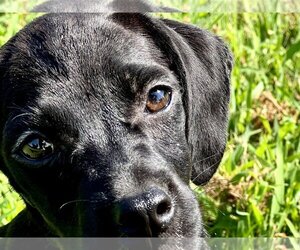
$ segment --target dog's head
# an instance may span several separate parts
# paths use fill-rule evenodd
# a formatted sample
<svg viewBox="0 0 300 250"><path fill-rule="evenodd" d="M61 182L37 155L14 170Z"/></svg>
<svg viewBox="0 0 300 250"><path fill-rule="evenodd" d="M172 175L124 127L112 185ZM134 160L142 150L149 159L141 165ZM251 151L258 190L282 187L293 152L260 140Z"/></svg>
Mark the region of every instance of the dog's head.
<svg viewBox="0 0 300 250"><path fill-rule="evenodd" d="M229 84L232 59L227 48L219 38L201 29L173 21L155 19L142 14L50 14L40 17L22 30L0 50L0 166L12 185L23 197L30 212L30 223L43 226L50 235L65 236L200 236L202 232L201 218L197 202L189 186L190 179L197 184L206 183L217 169L225 147L229 97L230 93Z"/></svg>

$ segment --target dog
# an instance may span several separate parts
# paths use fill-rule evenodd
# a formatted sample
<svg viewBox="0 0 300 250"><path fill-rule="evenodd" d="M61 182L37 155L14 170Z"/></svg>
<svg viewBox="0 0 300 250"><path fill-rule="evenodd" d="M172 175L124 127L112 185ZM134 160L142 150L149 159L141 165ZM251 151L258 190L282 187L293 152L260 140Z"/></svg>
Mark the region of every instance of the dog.
<svg viewBox="0 0 300 250"><path fill-rule="evenodd" d="M111 12L107 13L48 13L31 22L6 43L0 51L0 167L14 188L25 201L26 207L13 221L0 229L0 237L167 237L193 238L195 246L200 246L196 239L206 236L197 199L189 186L190 181L200 186L209 181L221 161L226 144L232 56L227 46L219 37L197 27L172 20L155 18L144 13L131 13Z"/></svg>

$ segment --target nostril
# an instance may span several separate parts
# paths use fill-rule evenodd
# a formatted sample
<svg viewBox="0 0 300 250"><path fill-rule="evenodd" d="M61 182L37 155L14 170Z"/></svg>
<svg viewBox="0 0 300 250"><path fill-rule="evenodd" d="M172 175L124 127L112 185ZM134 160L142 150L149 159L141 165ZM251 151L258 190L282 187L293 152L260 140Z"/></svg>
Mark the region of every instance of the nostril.
<svg viewBox="0 0 300 250"><path fill-rule="evenodd" d="M168 200L164 200L160 203L159 203L156 209L156 213L158 216L162 216L170 212L172 205L170 201Z"/></svg>
<svg viewBox="0 0 300 250"><path fill-rule="evenodd" d="M172 220L174 213L174 206L173 206L171 198L166 193L161 190L155 190L154 194L155 194L154 198L152 201L152 208L151 206L149 213L148 211L149 216L149 220L154 230L154 231L161 232L166 230L169 226Z"/></svg>

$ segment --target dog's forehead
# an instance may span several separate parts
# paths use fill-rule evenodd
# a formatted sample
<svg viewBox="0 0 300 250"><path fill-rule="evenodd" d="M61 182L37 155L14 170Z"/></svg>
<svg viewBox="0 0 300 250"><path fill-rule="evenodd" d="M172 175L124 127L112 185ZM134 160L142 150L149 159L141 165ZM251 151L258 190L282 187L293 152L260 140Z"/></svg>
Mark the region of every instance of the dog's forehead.
<svg viewBox="0 0 300 250"><path fill-rule="evenodd" d="M97 74L112 74L111 70L127 64L151 64L158 61L162 62L160 53L153 43L151 38L144 34L138 32L138 27L134 30L126 28L119 23L114 22L109 16L97 14L50 14L37 20L26 28L19 35L15 41L16 52L15 55L17 63L26 57L34 70L41 66L48 66L37 70L47 70L51 77L52 71L58 71L54 73L63 73L68 74L68 77L83 75L89 76Z"/></svg>
<svg viewBox="0 0 300 250"><path fill-rule="evenodd" d="M76 105L80 102L92 99L92 95L96 95L104 103L110 98L121 99L125 96L130 98L131 94L139 88L138 84L145 84L152 78L167 75L167 68L163 61L161 53L155 46L150 38L145 35L127 28L116 22L108 15L78 14L50 14L40 18L28 26L15 37L9 45L13 48L14 53L11 57L11 63L8 74L13 75L14 80L13 84L26 85L28 90L32 89L38 93L38 104L45 105L51 103ZM30 91L24 94L30 95Z"/></svg>
<svg viewBox="0 0 300 250"><path fill-rule="evenodd" d="M37 50L38 46L51 50L55 49L59 52L70 51L75 50L79 54L89 53L101 51L104 54L113 52L118 54L119 50L126 49L130 52L134 51L139 56L139 51L143 52L149 42L149 39L143 39L145 34L141 35L139 32L135 32L116 20L111 15L99 14L48 14L36 19L25 28L16 37L15 41L23 42L23 49ZM138 24L132 23L131 27L137 31L142 31ZM133 19L134 15L129 17ZM101 50L106 47L106 50Z"/></svg>
<svg viewBox="0 0 300 250"><path fill-rule="evenodd" d="M32 114L30 121L25 121L33 128L37 125L54 129L64 127L69 131L83 131L83 134L91 133L92 129L104 130L105 121L109 121L110 124L118 122L130 122L131 118L136 120L134 116L144 108L142 102L146 102L147 87L158 82L176 82L175 76L164 61L162 53L154 44L150 37L137 30L126 28L106 15L78 14L51 14L41 18L31 24L17 35L8 45L12 52L6 76L9 89L6 107L18 107L13 109L12 118L16 111L23 110ZM141 100L139 96L142 92L144 95ZM28 119L28 116L21 118ZM112 126L107 124L107 128Z"/></svg>

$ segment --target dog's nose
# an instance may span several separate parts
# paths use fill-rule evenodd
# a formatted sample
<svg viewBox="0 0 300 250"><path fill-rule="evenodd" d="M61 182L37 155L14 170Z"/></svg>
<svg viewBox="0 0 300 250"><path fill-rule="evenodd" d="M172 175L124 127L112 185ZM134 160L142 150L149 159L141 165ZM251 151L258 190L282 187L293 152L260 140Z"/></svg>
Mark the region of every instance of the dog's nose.
<svg viewBox="0 0 300 250"><path fill-rule="evenodd" d="M161 233L165 231L169 226L172 220L174 213L174 206L170 197L170 196L160 189L156 188L153 188L148 191L132 197L124 199L117 206L116 217L117 223L120 227L121 234L125 236L132 237L157 237Z"/></svg>

